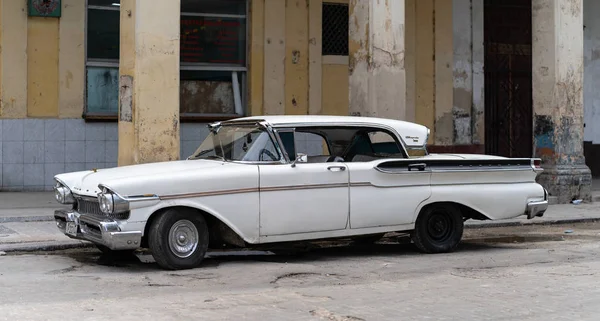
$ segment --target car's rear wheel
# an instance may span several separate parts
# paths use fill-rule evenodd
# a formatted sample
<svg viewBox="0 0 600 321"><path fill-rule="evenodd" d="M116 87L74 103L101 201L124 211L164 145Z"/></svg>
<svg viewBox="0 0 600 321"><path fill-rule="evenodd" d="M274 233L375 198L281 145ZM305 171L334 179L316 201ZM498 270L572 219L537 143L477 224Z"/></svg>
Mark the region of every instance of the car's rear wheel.
<svg viewBox="0 0 600 321"><path fill-rule="evenodd" d="M204 217L200 214L193 211L170 209L160 214L152 222L150 227L148 241L150 249L155 260L160 267L171 270L188 269L199 267L203 260L208 248L209 240L209 231Z"/></svg>
<svg viewBox="0 0 600 321"><path fill-rule="evenodd" d="M441 253L450 252L456 249L463 235L464 224L462 214L458 208L451 204L440 203L428 206L422 210L417 219L415 229L412 234L412 239L416 247L421 251L425 253Z"/></svg>

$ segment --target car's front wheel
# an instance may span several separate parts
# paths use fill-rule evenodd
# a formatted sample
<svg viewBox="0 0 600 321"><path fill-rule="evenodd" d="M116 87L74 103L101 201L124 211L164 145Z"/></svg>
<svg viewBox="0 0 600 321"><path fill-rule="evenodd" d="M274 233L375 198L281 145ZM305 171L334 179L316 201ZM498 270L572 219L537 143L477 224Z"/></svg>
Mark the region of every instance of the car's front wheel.
<svg viewBox="0 0 600 321"><path fill-rule="evenodd" d="M149 247L155 260L160 267L171 270L189 269L198 267L204 259L209 243L209 231L204 217L200 214L193 211L170 209L160 214L152 222L149 231L148 239Z"/></svg>
<svg viewBox="0 0 600 321"><path fill-rule="evenodd" d="M461 212L455 205L442 203L430 205L422 210L417 219L415 229L412 234L412 239L416 247L421 251L425 253L443 253L453 251L459 244L463 234L464 224Z"/></svg>

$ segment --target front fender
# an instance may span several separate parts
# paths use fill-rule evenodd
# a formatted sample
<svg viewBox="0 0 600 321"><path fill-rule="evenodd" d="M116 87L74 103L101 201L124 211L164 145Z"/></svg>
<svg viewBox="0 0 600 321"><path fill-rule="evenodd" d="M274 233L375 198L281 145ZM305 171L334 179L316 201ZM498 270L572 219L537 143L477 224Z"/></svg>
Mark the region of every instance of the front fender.
<svg viewBox="0 0 600 321"><path fill-rule="evenodd" d="M153 214L168 208L179 207L185 207L195 209L212 216L220 221L227 226L246 242L252 244L258 243L259 237L258 193L247 193L250 195L244 194L236 195L235 203L231 201L231 197L221 196L207 197L192 199L184 199L162 200L152 206L139 208L131 211L130 221L140 223L147 224Z"/></svg>

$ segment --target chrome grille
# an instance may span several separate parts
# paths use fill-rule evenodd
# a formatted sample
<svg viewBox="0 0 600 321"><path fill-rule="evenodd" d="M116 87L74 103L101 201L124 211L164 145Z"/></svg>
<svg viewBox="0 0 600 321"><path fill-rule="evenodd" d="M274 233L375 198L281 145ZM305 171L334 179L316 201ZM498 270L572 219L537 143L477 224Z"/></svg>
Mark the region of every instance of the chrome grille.
<svg viewBox="0 0 600 321"><path fill-rule="evenodd" d="M81 214L86 214L105 217L108 217L119 220L125 220L129 218L130 212L121 213L109 215L104 214L100 209L99 203L96 199L95 201L84 199L77 199L77 211Z"/></svg>
<svg viewBox="0 0 600 321"><path fill-rule="evenodd" d="M90 214L94 215L105 216L100 209L98 201L93 201L81 199L80 199L76 202L78 202L78 212L82 214Z"/></svg>

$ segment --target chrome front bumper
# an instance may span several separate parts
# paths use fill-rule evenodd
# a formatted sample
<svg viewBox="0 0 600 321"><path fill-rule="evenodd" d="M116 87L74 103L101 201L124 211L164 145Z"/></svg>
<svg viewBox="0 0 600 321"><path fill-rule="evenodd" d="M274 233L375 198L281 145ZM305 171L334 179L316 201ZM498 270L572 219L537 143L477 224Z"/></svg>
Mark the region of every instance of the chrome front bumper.
<svg viewBox="0 0 600 321"><path fill-rule="evenodd" d="M99 217L91 215L80 214L72 210L57 210L54 214L55 221L59 230L70 238L89 241L98 244L103 245L113 250L134 250L140 247L143 232L139 231L122 232L116 221L107 217Z"/></svg>

